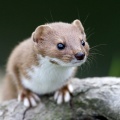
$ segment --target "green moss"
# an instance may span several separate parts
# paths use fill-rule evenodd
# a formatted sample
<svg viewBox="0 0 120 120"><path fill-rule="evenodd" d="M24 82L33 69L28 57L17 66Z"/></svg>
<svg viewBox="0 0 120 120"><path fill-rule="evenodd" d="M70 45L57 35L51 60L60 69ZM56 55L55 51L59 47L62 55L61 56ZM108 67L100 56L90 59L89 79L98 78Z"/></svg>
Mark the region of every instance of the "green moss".
<svg viewBox="0 0 120 120"><path fill-rule="evenodd" d="M120 57L116 56L118 57L114 57L112 61L109 73L110 76L118 76L119 78L120 74Z"/></svg>

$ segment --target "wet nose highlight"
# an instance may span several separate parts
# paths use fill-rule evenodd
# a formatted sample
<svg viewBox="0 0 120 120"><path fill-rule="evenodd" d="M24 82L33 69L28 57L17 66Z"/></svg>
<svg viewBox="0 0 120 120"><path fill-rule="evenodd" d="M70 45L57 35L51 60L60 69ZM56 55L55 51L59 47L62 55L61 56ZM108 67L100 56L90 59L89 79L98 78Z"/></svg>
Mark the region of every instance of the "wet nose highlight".
<svg viewBox="0 0 120 120"><path fill-rule="evenodd" d="M75 58L78 60L83 60L85 56L85 53L81 52L79 52L75 54Z"/></svg>

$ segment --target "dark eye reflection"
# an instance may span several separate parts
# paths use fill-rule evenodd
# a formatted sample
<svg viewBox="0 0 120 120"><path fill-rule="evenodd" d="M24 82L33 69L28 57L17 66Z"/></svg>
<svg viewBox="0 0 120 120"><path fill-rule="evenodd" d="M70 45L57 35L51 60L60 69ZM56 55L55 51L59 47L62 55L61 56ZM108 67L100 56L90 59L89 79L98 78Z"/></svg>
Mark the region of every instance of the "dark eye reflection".
<svg viewBox="0 0 120 120"><path fill-rule="evenodd" d="M65 45L61 43L59 43L58 42L57 47L59 50L63 50L65 47Z"/></svg>
<svg viewBox="0 0 120 120"><path fill-rule="evenodd" d="M85 46L85 44L84 40L81 40L82 47L83 46Z"/></svg>

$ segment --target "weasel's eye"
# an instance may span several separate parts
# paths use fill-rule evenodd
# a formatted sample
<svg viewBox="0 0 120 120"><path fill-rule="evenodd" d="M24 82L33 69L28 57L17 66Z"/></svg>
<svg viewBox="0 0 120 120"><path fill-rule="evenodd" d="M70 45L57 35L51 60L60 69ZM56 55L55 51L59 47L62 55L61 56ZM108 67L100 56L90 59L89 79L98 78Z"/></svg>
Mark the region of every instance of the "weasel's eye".
<svg viewBox="0 0 120 120"><path fill-rule="evenodd" d="M81 39L81 43L84 47L85 46L85 42L82 40Z"/></svg>
<svg viewBox="0 0 120 120"><path fill-rule="evenodd" d="M57 47L59 50L63 50L65 47L65 45L61 43L59 43L58 42Z"/></svg>

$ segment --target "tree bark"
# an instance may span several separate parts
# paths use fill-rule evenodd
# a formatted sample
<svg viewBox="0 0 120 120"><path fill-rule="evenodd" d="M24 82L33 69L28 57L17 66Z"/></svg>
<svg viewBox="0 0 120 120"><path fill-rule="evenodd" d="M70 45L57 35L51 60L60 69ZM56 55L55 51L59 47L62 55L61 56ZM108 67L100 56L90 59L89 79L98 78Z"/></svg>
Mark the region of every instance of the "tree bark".
<svg viewBox="0 0 120 120"><path fill-rule="evenodd" d="M74 88L74 91L72 99L69 103L65 103L61 105L57 105L53 99L53 95L49 95L41 96L41 102L37 107L33 108L29 108L24 107L22 103L18 103L17 100L13 100L5 102L0 105L0 120L120 120L120 78L111 77L107 77L99 78L94 78L80 79L74 78L70 81Z"/></svg>

